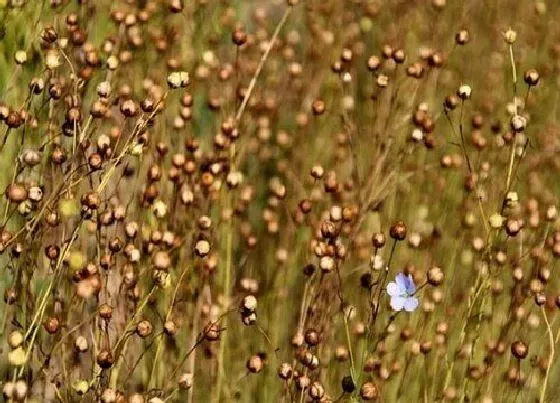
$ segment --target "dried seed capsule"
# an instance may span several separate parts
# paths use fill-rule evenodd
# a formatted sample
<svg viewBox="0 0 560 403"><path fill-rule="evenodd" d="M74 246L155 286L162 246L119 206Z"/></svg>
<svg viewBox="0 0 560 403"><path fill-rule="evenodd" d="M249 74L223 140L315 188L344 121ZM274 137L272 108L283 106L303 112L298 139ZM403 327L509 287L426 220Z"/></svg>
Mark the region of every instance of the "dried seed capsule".
<svg viewBox="0 0 560 403"><path fill-rule="evenodd" d="M364 400L368 401L375 400L379 398L379 390L377 386L373 383L371 382L365 382L360 389L360 397Z"/></svg>
<svg viewBox="0 0 560 403"><path fill-rule="evenodd" d="M98 313L101 318L106 320L110 320L112 316L112 313L113 309L110 305L106 304L102 304L99 308Z"/></svg>
<svg viewBox="0 0 560 403"><path fill-rule="evenodd" d="M457 91L457 95L460 99L465 100L469 99L471 96L472 90L470 86L465 84L462 84Z"/></svg>
<svg viewBox="0 0 560 403"><path fill-rule="evenodd" d="M23 124L24 120L22 117L21 113L20 113L16 111L10 111L5 121L8 127L11 128L17 128Z"/></svg>
<svg viewBox="0 0 560 403"><path fill-rule="evenodd" d="M76 351L82 353L87 351L89 347L87 339L83 336L78 336L75 341L74 344Z"/></svg>
<svg viewBox="0 0 560 403"><path fill-rule="evenodd" d="M470 35L468 30L464 29L459 31L458 31L455 36L455 40L457 44L462 45L466 44L470 39Z"/></svg>
<svg viewBox="0 0 560 403"><path fill-rule="evenodd" d="M203 331L204 336L207 341L215 341L219 340L220 336L220 329L218 324L216 323L210 323L205 326L205 327Z"/></svg>
<svg viewBox="0 0 560 403"><path fill-rule="evenodd" d="M183 9L183 4L182 0L169 0L168 6L170 11L173 13L180 13Z"/></svg>
<svg viewBox="0 0 560 403"><path fill-rule="evenodd" d="M325 103L324 101L320 99L317 99L313 101L312 106L313 113L315 116L322 115L325 111Z"/></svg>
<svg viewBox="0 0 560 403"><path fill-rule="evenodd" d="M252 295L248 295L243 298L243 299L241 303L241 308L246 312L251 313L255 311L257 307L257 298Z"/></svg>
<svg viewBox="0 0 560 403"><path fill-rule="evenodd" d="M345 393L350 393L354 392L356 386L352 378L352 377L347 375L343 377L341 382L342 388Z"/></svg>
<svg viewBox="0 0 560 403"><path fill-rule="evenodd" d="M58 317L54 316L49 318L48 318L44 325L45 330L50 334L54 334L55 333L59 330L60 326L60 320Z"/></svg>
<svg viewBox="0 0 560 403"><path fill-rule="evenodd" d="M435 266L428 270L427 276L427 280L429 284L433 286L437 286L439 285L443 282L444 276L443 270L439 267Z"/></svg>
<svg viewBox="0 0 560 403"><path fill-rule="evenodd" d="M206 240L200 240L196 243L195 248L195 254L200 257L204 257L207 256L210 251L210 243Z"/></svg>
<svg viewBox="0 0 560 403"><path fill-rule="evenodd" d="M234 30L232 34L232 41L236 46L240 46L244 45L247 41L247 35L244 30L237 28L239 29Z"/></svg>
<svg viewBox="0 0 560 403"><path fill-rule="evenodd" d="M247 369L252 373L257 373L261 371L264 367L264 362L261 356L257 354L251 356L248 360L246 364Z"/></svg>
<svg viewBox="0 0 560 403"><path fill-rule="evenodd" d="M28 192L23 184L14 183L9 185L6 189L5 193L9 201L15 203L20 203L28 199Z"/></svg>
<svg viewBox="0 0 560 403"><path fill-rule="evenodd" d="M320 400L324 397L325 393L324 387L322 386L320 382L316 381L311 384L311 385L308 392L311 399L315 401L319 401Z"/></svg>
<svg viewBox="0 0 560 403"><path fill-rule="evenodd" d="M136 328L136 332L139 336L143 338L147 337L151 335L153 331L153 327L151 323L150 322L146 320L142 320L137 324Z"/></svg>
<svg viewBox="0 0 560 403"><path fill-rule="evenodd" d="M184 88L185 87L189 84L190 80L189 75L190 74L184 71L179 71L181 72L174 72L170 73L167 79L167 83L170 89Z"/></svg>
<svg viewBox="0 0 560 403"><path fill-rule="evenodd" d="M529 69L531 70L526 71L524 75L524 80L528 86L535 86L539 83L540 76L537 70L533 69Z"/></svg>
<svg viewBox="0 0 560 403"><path fill-rule="evenodd" d="M402 221L398 221L391 226L390 231L390 235L394 240L401 241L405 239L406 237L407 232L407 228L404 222Z"/></svg>
<svg viewBox="0 0 560 403"><path fill-rule="evenodd" d="M386 238L384 234L382 233L375 233L372 237L372 243L375 248L379 249L383 248L386 242Z"/></svg>
<svg viewBox="0 0 560 403"><path fill-rule="evenodd" d="M368 60L367 65L369 71L374 72L378 70L380 66L380 59L376 56L372 55Z"/></svg>
<svg viewBox="0 0 560 403"><path fill-rule="evenodd" d="M187 390L191 388L193 384L193 379L194 377L192 373L187 372L182 374L181 375L179 379L179 385L182 389L186 389Z"/></svg>
<svg viewBox="0 0 560 403"><path fill-rule="evenodd" d="M173 337L177 332L177 326L175 322L171 320L167 320L164 324L164 331L168 336Z"/></svg>
<svg viewBox="0 0 560 403"><path fill-rule="evenodd" d="M527 357L528 353L528 345L522 341L518 340L514 342L513 342L511 346L511 351L514 356L518 359L523 359Z"/></svg>
<svg viewBox="0 0 560 403"><path fill-rule="evenodd" d="M102 350L98 353L97 358L97 362L99 366L103 369L107 369L111 367L113 364L113 357L110 351L108 350Z"/></svg>
<svg viewBox="0 0 560 403"><path fill-rule="evenodd" d="M315 346L319 344L321 341L321 336L318 331L312 328L310 328L305 331L304 335L304 339L307 344L311 346Z"/></svg>
<svg viewBox="0 0 560 403"><path fill-rule="evenodd" d="M291 379L293 375L293 369L291 364L287 363L282 363L278 369L278 375L281 379L286 380Z"/></svg>
<svg viewBox="0 0 560 403"><path fill-rule="evenodd" d="M398 64L400 64L404 63L406 59L406 55L403 49L398 49L394 51L392 55L393 60Z"/></svg>

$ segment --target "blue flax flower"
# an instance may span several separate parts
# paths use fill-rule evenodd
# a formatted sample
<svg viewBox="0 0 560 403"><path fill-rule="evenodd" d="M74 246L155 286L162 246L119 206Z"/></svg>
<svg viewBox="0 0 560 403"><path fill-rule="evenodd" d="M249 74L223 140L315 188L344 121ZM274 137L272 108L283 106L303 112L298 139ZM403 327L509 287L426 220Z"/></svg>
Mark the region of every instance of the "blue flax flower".
<svg viewBox="0 0 560 403"><path fill-rule="evenodd" d="M413 295L417 290L411 275L406 276L402 273L398 273L394 282L389 282L387 286L387 292L390 297L390 306L395 311L400 311L404 308L408 312L412 312L417 308L419 303L418 298Z"/></svg>

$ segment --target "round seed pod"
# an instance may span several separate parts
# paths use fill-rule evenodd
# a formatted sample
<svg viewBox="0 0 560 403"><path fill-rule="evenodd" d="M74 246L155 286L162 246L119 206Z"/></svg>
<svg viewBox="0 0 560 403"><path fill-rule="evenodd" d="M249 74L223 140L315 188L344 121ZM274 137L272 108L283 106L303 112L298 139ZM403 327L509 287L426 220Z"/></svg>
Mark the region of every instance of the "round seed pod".
<svg viewBox="0 0 560 403"><path fill-rule="evenodd" d="M524 79L525 83L529 86L536 86L540 80L540 76L537 70L533 69L531 69L526 71L524 75Z"/></svg>
<svg viewBox="0 0 560 403"><path fill-rule="evenodd" d="M193 380L194 376L191 372L187 372L182 374L181 375L179 379L179 386L183 389L187 390L191 388L193 384Z"/></svg>
<svg viewBox="0 0 560 403"><path fill-rule="evenodd" d="M314 328L310 328L305 331L304 335L304 339L307 344L311 346L315 346L319 344L321 341L321 336L319 332Z"/></svg>
<svg viewBox="0 0 560 403"><path fill-rule="evenodd" d="M311 382L310 378L305 375L303 375L296 378L295 383L296 388L301 391L302 390L307 389L311 383Z"/></svg>
<svg viewBox="0 0 560 403"><path fill-rule="evenodd" d="M353 393L356 387L352 377L347 375L343 377L341 382L342 388L345 393Z"/></svg>
<svg viewBox="0 0 560 403"><path fill-rule="evenodd" d="M453 94L446 97L444 103L445 108L449 110L453 110L458 106L459 102L459 98L455 95L454 96Z"/></svg>
<svg viewBox="0 0 560 403"><path fill-rule="evenodd" d="M16 330L11 332L8 338L8 343L12 349L14 349L20 346L24 341L24 337L22 333Z"/></svg>
<svg viewBox="0 0 560 403"><path fill-rule="evenodd" d="M257 307L257 299L255 296L251 295L246 295L243 299L241 303L241 308L244 312L251 313L255 311Z"/></svg>
<svg viewBox="0 0 560 403"><path fill-rule="evenodd" d="M5 120L6 123L9 128L17 128L21 126L24 122L24 120L20 112L14 111L10 111L8 115Z"/></svg>
<svg viewBox="0 0 560 403"><path fill-rule="evenodd" d="M518 341L513 342L511 346L511 351L514 356L518 359L520 360L526 358L528 354L528 345L524 342L520 340L516 340Z"/></svg>
<svg viewBox="0 0 560 403"><path fill-rule="evenodd" d="M367 62L367 67L369 71L374 72L378 70L380 66L381 63L379 58L377 56L373 55L371 56L370 56Z"/></svg>
<svg viewBox="0 0 560 403"><path fill-rule="evenodd" d="M239 28L235 30L234 30L232 34L232 42L237 46L243 46L247 41L247 35L245 31Z"/></svg>
<svg viewBox="0 0 560 403"><path fill-rule="evenodd" d="M183 8L183 4L182 0L170 0L168 4L168 6L169 10L173 13L178 13L182 12Z"/></svg>
<svg viewBox="0 0 560 403"><path fill-rule="evenodd" d="M102 304L99 308L98 313L101 318L106 320L110 320L112 316L113 309L110 305L106 304Z"/></svg>
<svg viewBox="0 0 560 403"><path fill-rule="evenodd" d="M279 377L284 380L288 380L292 378L293 374L293 369L291 364L283 362L279 367L277 372Z"/></svg>
<svg viewBox="0 0 560 403"><path fill-rule="evenodd" d="M78 336L75 341L74 344L76 351L82 353L87 351L89 347L89 344L87 340L84 336Z"/></svg>
<svg viewBox="0 0 560 403"><path fill-rule="evenodd" d="M360 389L360 396L363 400L368 401L378 400L380 394L379 391L378 387L372 382L365 382Z"/></svg>
<svg viewBox="0 0 560 403"><path fill-rule="evenodd" d="M325 103L324 101L320 99L317 99L313 101L312 106L313 113L315 116L322 115L325 111L326 108Z"/></svg>
<svg viewBox="0 0 560 403"><path fill-rule="evenodd" d="M24 185L16 183L12 183L7 187L5 192L6 196L10 202L16 203L20 203L28 199L28 193Z"/></svg>
<svg viewBox="0 0 560 403"><path fill-rule="evenodd" d="M390 227L390 235L394 240L401 241L405 239L406 237L407 232L407 228L404 222L403 221L399 221L395 223Z"/></svg>
<svg viewBox="0 0 560 403"><path fill-rule="evenodd" d="M218 324L216 323L210 323L205 326L205 327L203 331L204 336L207 341L215 341L219 340L220 336L220 329Z"/></svg>
<svg viewBox="0 0 560 403"><path fill-rule="evenodd" d="M457 95L460 99L464 100L468 100L471 96L472 90L470 86L465 84L462 84L457 91Z"/></svg>
<svg viewBox="0 0 560 403"><path fill-rule="evenodd" d="M406 59L406 55L403 49L397 49L392 53L392 57L394 61L398 64L400 64L404 63Z"/></svg>
<svg viewBox="0 0 560 403"><path fill-rule="evenodd" d="M142 320L137 324L136 328L136 332L139 336L143 338L147 337L151 335L153 331L153 327L151 323L150 322L146 320Z"/></svg>
<svg viewBox="0 0 560 403"><path fill-rule="evenodd" d="M382 233L374 233L372 237L372 244L374 248L380 249L384 247L386 242L386 238L384 234Z"/></svg>
<svg viewBox="0 0 560 403"><path fill-rule="evenodd" d="M312 400L317 401L321 400L325 395L325 391L324 388L320 382L316 381L311 384L311 385L309 389L309 395Z"/></svg>
<svg viewBox="0 0 560 403"><path fill-rule="evenodd" d="M463 29L459 31L458 31L455 36L455 42L459 45L464 45L469 42L470 38L470 34L468 30L464 29Z"/></svg>
<svg viewBox="0 0 560 403"><path fill-rule="evenodd" d="M444 276L443 270L439 267L435 266L431 268L430 268L427 273L427 280L430 285L435 286L439 286L443 282Z"/></svg>
<svg viewBox="0 0 560 403"><path fill-rule="evenodd" d="M543 306L547 301L546 295L542 293L537 293L534 298L535 299L535 303L539 306Z"/></svg>
<svg viewBox="0 0 560 403"><path fill-rule="evenodd" d="M260 355L256 354L251 356L248 360L246 364L246 366L249 372L253 373L257 373L261 371L264 367L264 362Z"/></svg>
<svg viewBox="0 0 560 403"><path fill-rule="evenodd" d="M195 246L195 254L200 257L204 257L208 255L210 251L210 243L206 240L202 239L197 242Z"/></svg>
<svg viewBox="0 0 560 403"><path fill-rule="evenodd" d="M54 334L59 330L60 326L60 320L58 317L54 316L49 318L48 318L44 325L45 330L50 334Z"/></svg>
<svg viewBox="0 0 560 403"><path fill-rule="evenodd" d="M108 350L102 350L98 353L97 358L97 363L102 369L106 369L110 368L113 364L113 357L110 351Z"/></svg>

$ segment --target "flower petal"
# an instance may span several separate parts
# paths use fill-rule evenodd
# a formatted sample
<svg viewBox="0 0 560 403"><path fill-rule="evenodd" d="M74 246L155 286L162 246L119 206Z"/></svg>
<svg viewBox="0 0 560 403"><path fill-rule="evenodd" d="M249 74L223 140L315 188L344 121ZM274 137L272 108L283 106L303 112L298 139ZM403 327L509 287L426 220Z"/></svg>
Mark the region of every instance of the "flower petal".
<svg viewBox="0 0 560 403"><path fill-rule="evenodd" d="M408 295L412 295L416 292L416 288L412 275L409 274L406 281L406 291Z"/></svg>
<svg viewBox="0 0 560 403"><path fill-rule="evenodd" d="M418 298L414 297L407 297L404 302L403 306L406 311L409 312L413 312L417 308L419 303Z"/></svg>
<svg viewBox="0 0 560 403"><path fill-rule="evenodd" d="M396 276L395 281L399 287L403 292L406 290L407 280L408 280L406 276L402 273L398 273Z"/></svg>
<svg viewBox="0 0 560 403"><path fill-rule="evenodd" d="M387 290L387 294L392 297L397 296L399 296L402 292L397 283L393 282L388 282L386 290Z"/></svg>
<svg viewBox="0 0 560 403"><path fill-rule="evenodd" d="M395 311L401 311L403 308L405 304L407 298L400 296L395 296L390 299L390 304L391 308Z"/></svg>

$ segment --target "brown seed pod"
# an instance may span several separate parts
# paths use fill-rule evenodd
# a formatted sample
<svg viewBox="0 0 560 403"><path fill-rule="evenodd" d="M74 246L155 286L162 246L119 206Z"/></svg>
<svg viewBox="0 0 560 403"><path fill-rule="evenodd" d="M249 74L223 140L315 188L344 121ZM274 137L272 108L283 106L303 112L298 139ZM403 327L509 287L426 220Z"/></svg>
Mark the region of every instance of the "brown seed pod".
<svg viewBox="0 0 560 403"><path fill-rule="evenodd" d="M525 83L529 86L536 86L540 80L540 76L537 70L533 69L531 69L526 71L524 75L524 79Z"/></svg>
<svg viewBox="0 0 560 403"><path fill-rule="evenodd" d="M405 239L407 234L407 228L404 222L403 221L399 221L395 223L390 227L390 235L394 240L401 241Z"/></svg>
<svg viewBox="0 0 560 403"><path fill-rule="evenodd" d="M113 358L112 353L108 350L102 350L98 353L97 358L97 363L102 369L106 369L110 368L113 364Z"/></svg>
<svg viewBox="0 0 560 403"><path fill-rule="evenodd" d="M464 29L463 29L459 31L458 31L455 36L455 40L458 45L463 45L469 42L470 38L470 34L468 30Z"/></svg>
<svg viewBox="0 0 560 403"><path fill-rule="evenodd" d="M534 298L535 302L538 306L543 306L547 301L546 295L542 293L537 293Z"/></svg>
<svg viewBox="0 0 560 403"><path fill-rule="evenodd" d="M402 49L397 49L392 53L392 57L394 61L398 64L400 64L404 63L406 59L406 55L404 50Z"/></svg>
<svg viewBox="0 0 560 403"><path fill-rule="evenodd" d="M368 401L373 401L378 399L380 395L378 387L372 382L365 382L360 389L360 396L363 400Z"/></svg>
<svg viewBox="0 0 560 403"><path fill-rule="evenodd" d="M90 168L95 171L101 169L103 161L103 159L101 155L97 153L92 153L88 158L88 163Z"/></svg>
<svg viewBox="0 0 560 403"><path fill-rule="evenodd" d="M102 304L99 308L98 313L101 318L106 320L110 320L112 316L113 309L110 305L106 304Z"/></svg>
<svg viewBox="0 0 560 403"><path fill-rule="evenodd" d="M243 46L247 41L247 35L245 31L240 28L237 29L232 32L232 42L237 46Z"/></svg>
<svg viewBox="0 0 560 403"><path fill-rule="evenodd" d="M439 286L443 282L444 276L443 270L439 267L435 266L431 268L430 268L427 273L427 280L430 285L435 286Z"/></svg>
<svg viewBox="0 0 560 403"><path fill-rule="evenodd" d="M81 198L81 204L93 210L97 210L99 208L101 201L100 195L96 192L90 192L83 194Z"/></svg>
<svg viewBox="0 0 560 403"><path fill-rule="evenodd" d="M205 326L203 331L204 337L207 341L211 341L210 342L219 340L220 336L221 329L217 323L210 323Z"/></svg>
<svg viewBox="0 0 560 403"><path fill-rule="evenodd" d="M132 99L128 99L123 102L122 102L120 106L120 110L123 115L128 118L136 116L138 113L138 107L135 101L131 100Z"/></svg>
<svg viewBox="0 0 560 403"><path fill-rule="evenodd" d="M13 203L20 203L28 199L28 192L23 184L11 183L6 189L5 194L8 200Z"/></svg>
<svg viewBox="0 0 560 403"><path fill-rule="evenodd" d="M284 380L288 380L292 378L294 372L293 371L292 365L288 363L282 363L279 367L277 372L279 377Z"/></svg>
<svg viewBox="0 0 560 403"><path fill-rule="evenodd" d="M379 58L377 56L373 55L371 56L370 56L367 62L367 67L369 71L374 72L378 70L380 66L381 62Z"/></svg>
<svg viewBox="0 0 560 403"><path fill-rule="evenodd" d="M253 354L248 360L246 364L246 366L249 372L253 373L257 373L261 371L264 367L264 361L260 355L256 354Z"/></svg>
<svg viewBox="0 0 560 403"><path fill-rule="evenodd" d="M181 0L169 0L168 6L169 10L173 13L180 13L183 9L183 1Z"/></svg>
<svg viewBox="0 0 560 403"><path fill-rule="evenodd" d="M526 358L528 354L528 345L524 342L520 340L516 340L518 341L513 342L511 346L511 351L514 356L518 359L520 360Z"/></svg>
<svg viewBox="0 0 560 403"><path fill-rule="evenodd" d="M324 101L320 99L317 99L313 101L312 106L313 114L316 116L322 115L325 111L325 103Z"/></svg>
<svg viewBox="0 0 560 403"><path fill-rule="evenodd" d="M58 35L55 29L51 26L47 26L42 30L41 35L41 39L47 44L51 44L55 42L58 38Z"/></svg>
<svg viewBox="0 0 560 403"><path fill-rule="evenodd" d="M311 385L308 392L311 399L315 401L320 401L325 396L325 392L324 388L320 382L316 381L311 384Z"/></svg>
<svg viewBox="0 0 560 403"><path fill-rule="evenodd" d="M13 111L10 111L5 120L6 123L9 128L17 128L21 126L24 122L24 120L20 112L11 110Z"/></svg>
<svg viewBox="0 0 560 403"><path fill-rule="evenodd" d="M142 320L137 324L136 328L136 332L140 337L144 338L150 336L153 332L153 327L151 323L147 320Z"/></svg>
<svg viewBox="0 0 560 403"><path fill-rule="evenodd" d="M45 330L50 334L54 334L59 330L60 326L60 320L58 317L54 316L49 318L45 321L44 326Z"/></svg>
<svg viewBox="0 0 560 403"><path fill-rule="evenodd" d="M310 328L305 331L304 335L304 339L307 344L311 346L315 346L319 344L321 341L321 336L319 332L314 328Z"/></svg>
<svg viewBox="0 0 560 403"><path fill-rule="evenodd" d="M177 324L173 321L171 320L167 320L164 324L164 331L166 335L172 337L176 335L178 329L177 328Z"/></svg>
<svg viewBox="0 0 560 403"><path fill-rule="evenodd" d="M445 108L449 110L454 110L458 105L460 101L460 99L455 95L453 94L446 97L444 103Z"/></svg>

